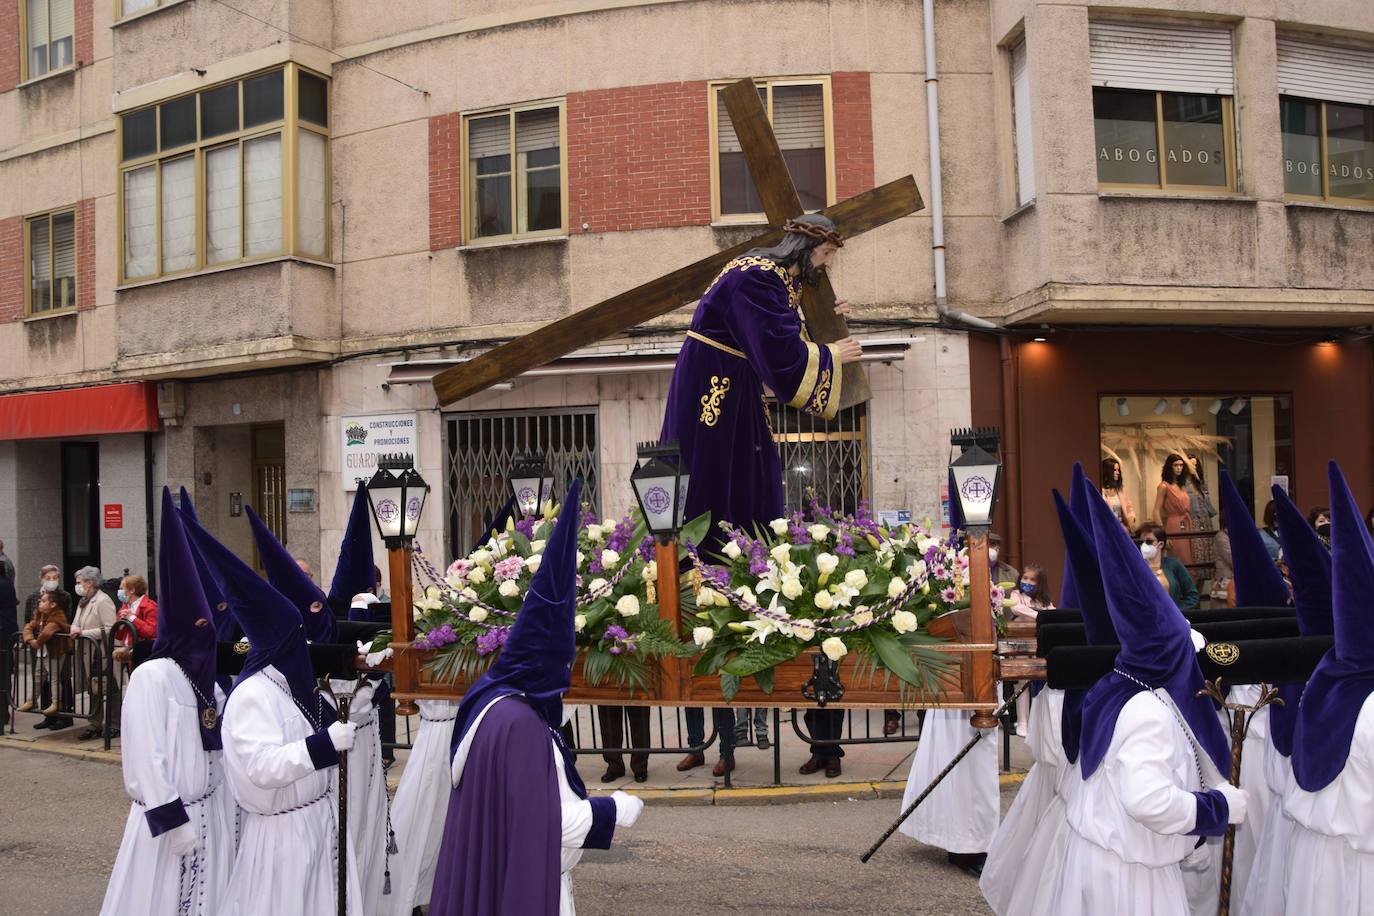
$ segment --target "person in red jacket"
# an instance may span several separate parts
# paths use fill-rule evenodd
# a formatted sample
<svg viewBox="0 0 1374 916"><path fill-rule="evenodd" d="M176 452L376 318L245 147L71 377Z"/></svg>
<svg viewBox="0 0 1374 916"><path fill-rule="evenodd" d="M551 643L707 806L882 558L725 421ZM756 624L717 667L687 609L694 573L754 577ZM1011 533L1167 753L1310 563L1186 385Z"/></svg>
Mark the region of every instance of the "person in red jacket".
<svg viewBox="0 0 1374 916"><path fill-rule="evenodd" d="M135 575L127 575L121 581L118 594L121 604L118 614L119 619L129 620L135 628L139 640L156 638L158 606L155 600L147 594L147 583L143 576ZM126 644L128 640L120 640Z"/></svg>

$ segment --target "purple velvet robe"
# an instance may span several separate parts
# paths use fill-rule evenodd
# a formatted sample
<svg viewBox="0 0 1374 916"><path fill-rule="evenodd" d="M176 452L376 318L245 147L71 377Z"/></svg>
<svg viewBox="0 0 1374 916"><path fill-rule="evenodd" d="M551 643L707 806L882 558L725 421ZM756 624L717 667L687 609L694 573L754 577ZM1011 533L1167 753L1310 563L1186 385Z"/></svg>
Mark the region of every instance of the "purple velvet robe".
<svg viewBox="0 0 1374 916"><path fill-rule="evenodd" d="M701 298L673 374L661 438L678 440L691 481L686 502L686 519L710 511L713 529L704 546L712 552L722 544L717 523L724 520L750 531L783 514L782 467L772 434L764 392L765 385L781 402L829 420L839 411L841 375L835 344L817 345L807 338L799 311L801 282L768 259L745 255L727 265Z"/></svg>
<svg viewBox="0 0 1374 916"><path fill-rule="evenodd" d="M559 912L561 807L547 725L525 702L508 700L494 703L476 731L459 787L453 789L445 822L429 911L432 916L532 916Z"/></svg>

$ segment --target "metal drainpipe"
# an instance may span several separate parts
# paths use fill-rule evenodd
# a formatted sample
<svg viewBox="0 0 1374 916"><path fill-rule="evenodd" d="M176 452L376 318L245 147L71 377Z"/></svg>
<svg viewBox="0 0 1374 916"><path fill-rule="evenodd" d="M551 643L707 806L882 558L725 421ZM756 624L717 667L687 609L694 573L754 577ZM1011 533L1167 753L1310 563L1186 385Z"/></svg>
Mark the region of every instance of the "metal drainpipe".
<svg viewBox="0 0 1374 916"><path fill-rule="evenodd" d="M1022 542L1021 501L1021 469L1019 461L1020 422L1019 383L1015 354L1011 340L1003 334L1000 339L1002 387L1002 415L1003 423L1000 455L1005 475L1006 492L1002 504L1005 508L1005 521L1004 544L1008 552L1007 562L1020 570Z"/></svg>
<svg viewBox="0 0 1374 916"><path fill-rule="evenodd" d="M934 13L934 0L923 0L923 32L926 76L928 138L930 173L930 194L935 293L937 314L967 327L983 329L996 329L1000 326L992 322L948 307L946 285L941 168L941 153L938 98L938 74L936 64Z"/></svg>

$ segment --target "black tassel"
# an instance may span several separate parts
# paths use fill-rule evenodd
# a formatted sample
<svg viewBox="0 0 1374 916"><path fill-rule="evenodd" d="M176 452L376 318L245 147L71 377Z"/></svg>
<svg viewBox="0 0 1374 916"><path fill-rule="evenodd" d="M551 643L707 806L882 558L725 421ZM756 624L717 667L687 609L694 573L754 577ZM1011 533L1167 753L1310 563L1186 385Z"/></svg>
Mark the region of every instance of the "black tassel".
<svg viewBox="0 0 1374 916"><path fill-rule="evenodd" d="M383 895L390 895L392 891L391 880L391 876L388 869L385 873L385 877L383 889Z"/></svg>
<svg viewBox="0 0 1374 916"><path fill-rule="evenodd" d="M394 855L398 853L398 846L396 840L394 831L389 831L389 837L387 849L387 854Z"/></svg>

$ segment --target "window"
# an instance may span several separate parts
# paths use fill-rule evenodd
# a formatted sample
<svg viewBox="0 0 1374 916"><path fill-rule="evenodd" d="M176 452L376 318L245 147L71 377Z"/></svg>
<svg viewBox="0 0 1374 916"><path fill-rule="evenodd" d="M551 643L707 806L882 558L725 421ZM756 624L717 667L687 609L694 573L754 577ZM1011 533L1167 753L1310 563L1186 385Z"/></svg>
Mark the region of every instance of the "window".
<svg viewBox="0 0 1374 916"><path fill-rule="evenodd" d="M828 78L759 81L759 93L803 208L808 211L819 210L834 201L834 165L830 138L831 108L830 85ZM762 218L763 208L721 94L729 83L711 84L709 97L714 149L712 158L713 218L719 220L753 221Z"/></svg>
<svg viewBox="0 0 1374 916"><path fill-rule="evenodd" d="M116 18L121 19L143 11L164 5L164 0L116 0L117 7L116 12Z"/></svg>
<svg viewBox="0 0 1374 916"><path fill-rule="evenodd" d="M75 215L72 209L29 218L26 222L25 246L26 258L26 292L27 314L34 315L74 308L76 304L76 270Z"/></svg>
<svg viewBox="0 0 1374 916"><path fill-rule="evenodd" d="M293 64L123 115L120 120L121 179L119 184L122 252L121 282L154 278L280 255L326 258L329 252L327 80Z"/></svg>
<svg viewBox="0 0 1374 916"><path fill-rule="evenodd" d="M1090 24L1096 152L1099 184L1108 187L1145 188L1226 192L1235 190L1232 100L1234 93L1230 32L1225 28L1094 22Z"/></svg>
<svg viewBox="0 0 1374 916"><path fill-rule="evenodd" d="M464 143L467 163L466 234L468 241L523 238L556 235L566 232L566 180L562 162L564 103L544 102L469 115L464 118Z"/></svg>
<svg viewBox="0 0 1374 916"><path fill-rule="evenodd" d="M770 399L767 404L774 441L778 449L782 465L785 503L789 510L804 510L811 498L840 512L850 514L857 512L860 502L869 498L867 473L869 452L867 433L866 405L859 404L840 410L834 420L825 420Z"/></svg>
<svg viewBox="0 0 1374 916"><path fill-rule="evenodd" d="M1017 205L1023 205L1035 198L1033 142L1031 130L1030 103L1030 91L1025 42L1023 38L1010 52L1012 95L1012 107L1016 173Z"/></svg>
<svg viewBox="0 0 1374 916"><path fill-rule="evenodd" d="M73 0L19 0L21 16L21 32L25 37L25 52L21 57L23 65L22 80L35 79L47 73L73 64Z"/></svg>
<svg viewBox="0 0 1374 916"><path fill-rule="evenodd" d="M1278 71L1286 194L1293 197L1367 203L1374 202L1374 106L1374 51L1332 46L1281 37L1278 42Z"/></svg>

